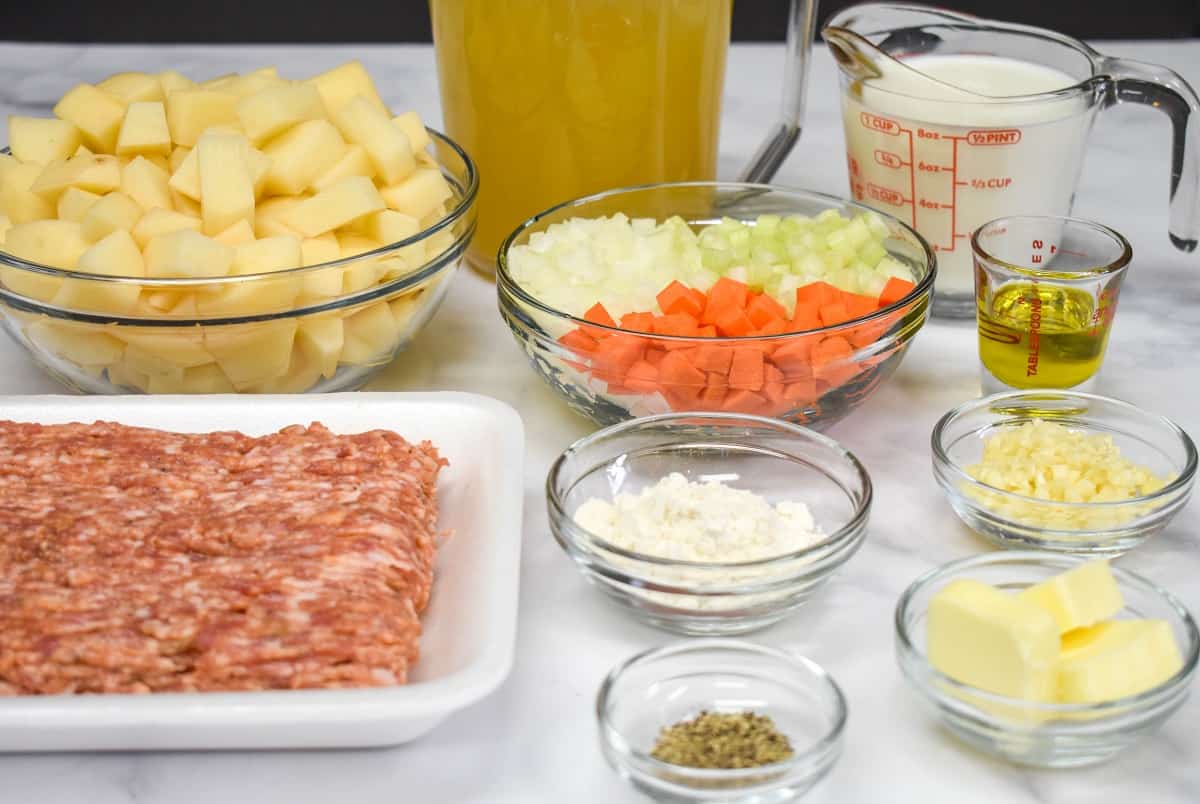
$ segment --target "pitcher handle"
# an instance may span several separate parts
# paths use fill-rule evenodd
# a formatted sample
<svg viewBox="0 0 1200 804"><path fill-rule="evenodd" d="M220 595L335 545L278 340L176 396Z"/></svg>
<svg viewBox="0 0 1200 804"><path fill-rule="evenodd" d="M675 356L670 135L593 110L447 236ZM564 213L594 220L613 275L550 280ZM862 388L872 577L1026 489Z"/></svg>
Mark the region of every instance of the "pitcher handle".
<svg viewBox="0 0 1200 804"><path fill-rule="evenodd" d="M1109 97L1109 103L1137 103L1154 107L1165 113L1172 122L1172 156L1169 203L1169 236L1176 248L1188 252L1195 250L1200 239L1200 99L1193 88L1180 76L1169 68L1126 59L1104 57L1099 60L1098 70L1112 79L1112 91Z"/></svg>
<svg viewBox="0 0 1200 804"><path fill-rule="evenodd" d="M816 30L816 15L818 0L792 0L789 11L786 44L785 70L779 119L740 177L740 181L759 183L769 182L790 153L801 133L812 44Z"/></svg>

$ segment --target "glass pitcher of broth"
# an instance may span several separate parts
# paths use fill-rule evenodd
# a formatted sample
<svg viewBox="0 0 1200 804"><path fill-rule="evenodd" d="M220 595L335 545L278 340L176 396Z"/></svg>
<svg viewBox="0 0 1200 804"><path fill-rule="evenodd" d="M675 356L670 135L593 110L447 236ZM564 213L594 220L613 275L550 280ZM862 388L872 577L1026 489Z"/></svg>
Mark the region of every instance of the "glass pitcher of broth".
<svg viewBox="0 0 1200 804"><path fill-rule="evenodd" d="M481 170L478 228L467 258L473 268L491 274L500 242L523 221L558 203L609 188L666 181L711 180L716 176L720 108L733 0L430 0L445 129L470 154ZM787 36L788 47L780 118L741 179L764 182L772 177L799 137L810 43L814 36L816 0L792 0Z"/></svg>

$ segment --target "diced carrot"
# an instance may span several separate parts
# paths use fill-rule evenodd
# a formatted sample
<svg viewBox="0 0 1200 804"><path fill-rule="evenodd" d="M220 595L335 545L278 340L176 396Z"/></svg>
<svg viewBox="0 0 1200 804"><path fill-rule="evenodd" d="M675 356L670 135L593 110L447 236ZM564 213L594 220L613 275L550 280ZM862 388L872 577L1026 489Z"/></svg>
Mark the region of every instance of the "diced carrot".
<svg viewBox="0 0 1200 804"><path fill-rule="evenodd" d="M584 319L592 323L610 327L617 327L616 323L606 309L601 303L596 303L584 313Z"/></svg>
<svg viewBox="0 0 1200 804"><path fill-rule="evenodd" d="M796 289L796 299L799 304L814 302L818 307L838 302L842 292L832 285L822 281L816 281Z"/></svg>
<svg viewBox="0 0 1200 804"><path fill-rule="evenodd" d="M748 301L749 289L746 284L727 277L721 277L708 292L707 305L711 305L715 308L735 307L744 310Z"/></svg>
<svg viewBox="0 0 1200 804"><path fill-rule="evenodd" d="M622 329L638 332L643 332L648 333L653 332L654 315L647 312L640 313L628 313L622 316L620 320L620 325Z"/></svg>
<svg viewBox="0 0 1200 804"><path fill-rule="evenodd" d="M654 317L653 330L654 334L690 337L694 337L698 329L698 323L696 318L685 313L676 313L668 315Z"/></svg>
<svg viewBox="0 0 1200 804"><path fill-rule="evenodd" d="M673 410L691 410L698 408L700 396L703 391L703 388L680 386L677 387L665 389L664 394Z"/></svg>
<svg viewBox="0 0 1200 804"><path fill-rule="evenodd" d="M631 365L626 373L623 381L625 386L634 392L643 393L652 393L658 390L658 381L659 371L656 366L644 360L639 360Z"/></svg>
<svg viewBox="0 0 1200 804"><path fill-rule="evenodd" d="M784 390L784 398L788 401L795 404L804 405L815 401L818 397L818 393L816 380L809 378L810 379L799 380L786 384Z"/></svg>
<svg viewBox="0 0 1200 804"><path fill-rule="evenodd" d="M708 296L706 293L696 288L689 288L689 293L695 301L698 308L702 311L707 304Z"/></svg>
<svg viewBox="0 0 1200 804"><path fill-rule="evenodd" d="M821 323L825 326L832 326L850 321L852 317L847 310L844 305L839 302L821 306L819 312Z"/></svg>
<svg viewBox="0 0 1200 804"><path fill-rule="evenodd" d="M581 329L577 328L565 334L558 339L559 343L578 353L592 353L596 348L599 342Z"/></svg>
<svg viewBox="0 0 1200 804"><path fill-rule="evenodd" d="M728 391L727 387L710 386L706 386L700 394L698 401L700 408L706 410L720 410L722 404L726 397Z"/></svg>
<svg viewBox="0 0 1200 804"><path fill-rule="evenodd" d="M753 335L762 336L783 334L789 331L789 326L786 319L774 319L752 332Z"/></svg>
<svg viewBox="0 0 1200 804"><path fill-rule="evenodd" d="M661 385L668 390L678 391L684 388L693 388L698 389L705 386L707 378L706 374L694 366L683 356L676 352L668 352L658 366L658 378Z"/></svg>
<svg viewBox="0 0 1200 804"><path fill-rule="evenodd" d="M751 391L743 390L731 390L724 399L721 406L721 410L729 412L754 413L762 412L766 405L766 400L760 395Z"/></svg>
<svg viewBox="0 0 1200 804"><path fill-rule="evenodd" d="M887 321L875 321L856 326L842 333L855 348L863 348L876 342L885 332L889 325Z"/></svg>
<svg viewBox="0 0 1200 804"><path fill-rule="evenodd" d="M697 328L696 336L702 338L714 338L718 336L718 331L714 325L704 325Z"/></svg>
<svg viewBox="0 0 1200 804"><path fill-rule="evenodd" d="M731 337L739 337L749 334L753 329L753 324L742 309L733 307L728 307L717 314L714 323L722 336Z"/></svg>
<svg viewBox="0 0 1200 804"><path fill-rule="evenodd" d="M781 382L765 382L762 394L771 402L777 406L786 401L784 396L786 385Z"/></svg>
<svg viewBox="0 0 1200 804"><path fill-rule="evenodd" d="M816 338L812 336L803 336L788 339L785 343L774 350L771 357L772 363L780 369L789 382L796 378L802 377L807 378L812 376L812 363L811 352Z"/></svg>
<svg viewBox="0 0 1200 804"><path fill-rule="evenodd" d="M860 372L860 367L849 359L854 350L848 341L843 337L835 335L825 338L813 348L813 374L815 378L826 381L833 387L839 386Z"/></svg>
<svg viewBox="0 0 1200 804"><path fill-rule="evenodd" d="M733 349L714 344L707 344L699 346L693 363L698 369L708 372L714 372L724 375L728 373L733 355Z"/></svg>
<svg viewBox="0 0 1200 804"><path fill-rule="evenodd" d="M895 277L890 277L880 294L878 301L880 307L885 307L901 300L913 290L915 286L912 282Z"/></svg>
<svg viewBox="0 0 1200 804"><path fill-rule="evenodd" d="M601 340L593 353L593 365L597 376L608 381L620 380L632 365L643 358L645 347L644 339L636 336L620 334Z"/></svg>
<svg viewBox="0 0 1200 804"><path fill-rule="evenodd" d="M878 308L878 299L855 293L843 292L841 302L844 306L852 318L860 318L875 312Z"/></svg>
<svg viewBox="0 0 1200 804"><path fill-rule="evenodd" d="M728 378L726 374L717 372L706 372L706 387L710 387L728 389Z"/></svg>
<svg viewBox="0 0 1200 804"><path fill-rule="evenodd" d="M757 391L762 388L764 380L764 357L762 351L754 348L740 347L733 349L733 355L729 372L729 384L731 388L750 391Z"/></svg>
<svg viewBox="0 0 1200 804"><path fill-rule="evenodd" d="M666 350L656 345L650 345L646 350L643 359L652 365L658 366L666 353Z"/></svg>
<svg viewBox="0 0 1200 804"><path fill-rule="evenodd" d="M785 376L782 370L776 366L768 362L764 367L764 378L765 382L785 382Z"/></svg>
<svg viewBox="0 0 1200 804"><path fill-rule="evenodd" d="M657 295L656 299L663 313L669 315L677 313L685 313L694 317L699 317L703 310L703 303L698 303L688 287L675 279Z"/></svg>
<svg viewBox="0 0 1200 804"><path fill-rule="evenodd" d="M819 312L819 304L814 301L803 301L798 300L791 319L792 331L799 331L813 330L821 327Z"/></svg>
<svg viewBox="0 0 1200 804"><path fill-rule="evenodd" d="M788 317L786 309L769 294L760 294L747 305L746 312L754 326L761 329L771 323L786 321Z"/></svg>

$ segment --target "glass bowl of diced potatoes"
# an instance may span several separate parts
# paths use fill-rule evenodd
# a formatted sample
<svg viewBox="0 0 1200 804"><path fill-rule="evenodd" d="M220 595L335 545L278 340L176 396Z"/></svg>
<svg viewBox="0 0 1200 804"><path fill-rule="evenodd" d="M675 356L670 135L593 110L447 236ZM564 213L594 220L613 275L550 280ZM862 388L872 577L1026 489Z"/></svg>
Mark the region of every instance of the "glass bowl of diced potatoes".
<svg viewBox="0 0 1200 804"><path fill-rule="evenodd" d="M931 436L934 474L959 518L976 532L999 546L1112 556L1128 551L1165 527L1190 499L1197 467L1197 449L1188 434L1174 422L1120 400L1074 391L1013 391L968 401L947 413L935 427Z"/></svg>
<svg viewBox="0 0 1200 804"><path fill-rule="evenodd" d="M196 83L174 71L159 74L125 73L71 89L54 108L54 118L11 117L7 150L0 155L0 317L6 330L48 373L75 391L86 393L278 393L339 391L360 387L400 352L435 312L474 232L478 171L462 148L411 113L392 116L361 63L351 62L308 79L288 81L271 68Z"/></svg>
<svg viewBox="0 0 1200 804"><path fill-rule="evenodd" d="M1176 597L1140 575L1084 557L1029 551L999 551L950 562L917 578L900 598L895 611L895 652L902 673L924 706L955 736L977 750L1026 766L1064 768L1090 765L1107 760L1160 729L1186 700L1200 657L1200 635L1194 618ZM979 678L978 684L962 680L967 673ZM994 692L1003 686L1009 694Z"/></svg>

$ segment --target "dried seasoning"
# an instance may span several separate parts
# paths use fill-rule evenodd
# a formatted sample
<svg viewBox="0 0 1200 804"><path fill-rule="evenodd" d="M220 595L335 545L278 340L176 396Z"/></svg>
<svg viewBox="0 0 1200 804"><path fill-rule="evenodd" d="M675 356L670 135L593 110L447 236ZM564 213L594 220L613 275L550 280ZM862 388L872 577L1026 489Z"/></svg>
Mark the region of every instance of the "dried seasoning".
<svg viewBox="0 0 1200 804"><path fill-rule="evenodd" d="M735 713L721 713L702 711L697 716L663 728L651 753L654 758L667 763L695 768L736 769L760 767L789 759L794 753L787 737L776 728L770 717L747 711Z"/></svg>

